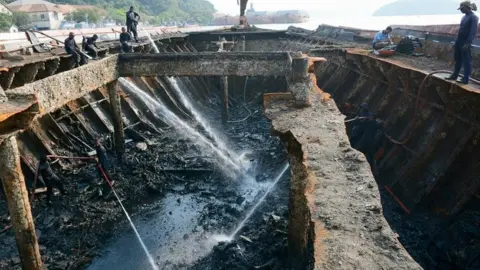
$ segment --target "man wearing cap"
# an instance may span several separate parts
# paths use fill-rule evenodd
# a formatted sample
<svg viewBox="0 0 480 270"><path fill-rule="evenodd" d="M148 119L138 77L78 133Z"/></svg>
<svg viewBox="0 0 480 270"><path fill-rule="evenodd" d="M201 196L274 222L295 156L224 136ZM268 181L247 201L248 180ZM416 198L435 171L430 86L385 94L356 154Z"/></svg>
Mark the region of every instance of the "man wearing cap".
<svg viewBox="0 0 480 270"><path fill-rule="evenodd" d="M468 1L464 1L460 3L459 10L465 14L462 19L460 25L454 45L454 55L455 65L454 70L452 75L445 79L452 80L457 80L460 70L463 65L464 72L464 76L460 83L468 84L470 75L472 70L472 56L471 49L472 43L476 36L479 18L472 12L478 10L475 4Z"/></svg>
<svg viewBox="0 0 480 270"><path fill-rule="evenodd" d="M392 40L390 34L392 32L392 28L390 26L383 30L381 31L376 34L372 43L373 49L376 50L382 49L388 45L392 44Z"/></svg>
<svg viewBox="0 0 480 270"><path fill-rule="evenodd" d="M87 62L86 57L82 54L77 52L79 49L75 41L75 36L73 32L70 32L68 37L64 42L64 46L66 53L72 55L74 62L74 67L78 67L80 65L86 64Z"/></svg>

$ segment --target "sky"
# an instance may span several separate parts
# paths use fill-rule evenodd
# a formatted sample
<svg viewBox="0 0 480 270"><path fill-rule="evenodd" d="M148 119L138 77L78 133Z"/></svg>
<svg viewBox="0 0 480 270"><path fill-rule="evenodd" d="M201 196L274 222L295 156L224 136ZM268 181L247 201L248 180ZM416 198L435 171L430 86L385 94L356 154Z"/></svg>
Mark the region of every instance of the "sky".
<svg viewBox="0 0 480 270"><path fill-rule="evenodd" d="M396 0L345 0L341 1L337 0L249 0L248 5L253 2L255 10L266 10L270 11L295 9L308 11L311 16L315 14L322 15L327 13L327 12L331 14L331 11L339 11L340 8L349 12L372 13L383 5L394 1ZM234 15L239 14L239 7L237 4L237 0L208 0L213 3L218 12Z"/></svg>

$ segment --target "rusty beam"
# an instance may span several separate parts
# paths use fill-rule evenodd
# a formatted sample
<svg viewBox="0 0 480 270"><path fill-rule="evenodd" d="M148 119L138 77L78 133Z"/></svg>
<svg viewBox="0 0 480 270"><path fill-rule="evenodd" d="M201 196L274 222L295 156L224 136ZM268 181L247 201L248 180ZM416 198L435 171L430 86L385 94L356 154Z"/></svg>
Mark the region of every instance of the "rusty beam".
<svg viewBox="0 0 480 270"><path fill-rule="evenodd" d="M91 139L97 138L97 134L95 130L89 125L87 125L87 122L83 114L79 113L77 109L80 107L77 102L78 101L73 101L66 103L65 107L72 112L74 113L70 115L73 116L77 121Z"/></svg>
<svg viewBox="0 0 480 270"><path fill-rule="evenodd" d="M72 70L68 72L63 72L54 76L50 76L42 80L35 81L20 87L7 91L7 98L10 93L23 94L36 94L42 112L39 116L56 110L72 100L75 100L100 87L107 83L118 79L117 64L117 56L115 55L91 63Z"/></svg>
<svg viewBox="0 0 480 270"><path fill-rule="evenodd" d="M14 68L9 68L8 70L0 72L0 85L3 89L7 90L10 88L15 77L15 74L21 69L18 67L12 67Z"/></svg>
<svg viewBox="0 0 480 270"><path fill-rule="evenodd" d="M221 86L223 94L223 104L222 119L225 123L226 122L229 120L229 108L228 100L229 102L228 96L229 98L228 89L228 78L227 76L223 76L222 78L221 76Z"/></svg>
<svg viewBox="0 0 480 270"><path fill-rule="evenodd" d="M118 92L119 91L118 81L111 82L107 85L109 96L111 111L112 117L113 119L115 148L117 153L117 157L121 158L125 151L125 136L123 126L120 99Z"/></svg>
<svg viewBox="0 0 480 270"><path fill-rule="evenodd" d="M425 163L431 155L433 151L442 138L440 133L446 125L449 114L449 110L447 110L442 118L428 137L423 145L423 147L418 150L418 154L414 155L410 160L400 171L396 178L394 176L394 181L390 184L393 189L399 180L403 179L407 179L411 176L415 174Z"/></svg>
<svg viewBox="0 0 480 270"><path fill-rule="evenodd" d="M12 136L4 141L0 146L0 172L0 176L7 199L8 207L10 213L18 251L23 269L34 270L42 270L43 268L34 224L30 204L23 174L21 170L20 157L17 145L16 138Z"/></svg>
<svg viewBox="0 0 480 270"><path fill-rule="evenodd" d="M2 103L0 103L0 143L3 138L6 138L28 127L33 121L36 115L40 114L40 110L35 95L7 95L8 99Z"/></svg>
<svg viewBox="0 0 480 270"><path fill-rule="evenodd" d="M288 52L224 52L220 53L208 52L203 52L199 53L170 53L148 54L123 54L119 55L119 72L121 77L142 76L226 76L232 75L241 76L285 76L290 73L291 69Z"/></svg>
<svg viewBox="0 0 480 270"><path fill-rule="evenodd" d="M475 133L475 128L471 127L470 127L468 131L464 134L460 140L456 142L455 148L453 150L450 154L449 157L442 167L443 169L436 175L435 176L435 181L431 181L427 186L425 195L427 195L432 191L433 187L437 184L437 180L441 177L446 173L448 169L455 160L460 153L464 148L467 143L470 139Z"/></svg>

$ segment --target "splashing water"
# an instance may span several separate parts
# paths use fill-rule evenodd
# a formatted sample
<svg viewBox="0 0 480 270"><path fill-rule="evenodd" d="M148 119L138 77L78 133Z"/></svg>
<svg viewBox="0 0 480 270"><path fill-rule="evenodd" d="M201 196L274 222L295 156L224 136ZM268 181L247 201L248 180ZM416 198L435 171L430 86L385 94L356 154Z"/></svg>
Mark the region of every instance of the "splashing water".
<svg viewBox="0 0 480 270"><path fill-rule="evenodd" d="M289 166L288 162L283 168L279 175L277 177L265 193L254 206L253 206L244 219L237 227L234 231L229 237L229 238L234 239L234 238L239 231L243 228L246 222L253 214L256 210L262 203L268 195L273 189L282 177L289 167Z"/></svg>
<svg viewBox="0 0 480 270"><path fill-rule="evenodd" d="M145 30L141 27L139 25L139 29L145 33L146 33L147 36L152 46L152 49L153 47L155 53L160 53L160 52L157 46L151 36L150 33Z"/></svg>
<svg viewBox="0 0 480 270"><path fill-rule="evenodd" d="M194 117L200 124L208 134L213 140L216 145L223 151L228 154L232 156L237 156L233 150L229 149L219 135L216 130L213 129L203 117L184 93L180 87L176 78L171 77L167 79L169 80L183 105L192 113Z"/></svg>
<svg viewBox="0 0 480 270"><path fill-rule="evenodd" d="M231 242L244 226L245 224L255 212L257 209L271 192L282 177L288 169L290 167L288 163L283 167L283 168L279 175L275 179L271 185L264 194L258 201L250 210L245 217L239 224L233 232L229 235L217 234L219 235L213 235L212 238L214 241L221 242Z"/></svg>
<svg viewBox="0 0 480 270"><path fill-rule="evenodd" d="M242 168L228 156L219 149L204 136L189 125L177 116L171 111L160 101L156 100L142 90L133 83L123 78L119 78L119 82L124 85L127 90L138 97L154 114L158 118L165 121L176 129L178 133L195 143L206 151L210 150L215 153L220 164L217 164L220 169L229 177L234 178L240 173Z"/></svg>
<svg viewBox="0 0 480 270"><path fill-rule="evenodd" d="M159 270L152 256L143 241L128 213L122 203L119 197L113 188L112 186L111 189L121 207L129 222L136 236L144 251L153 270Z"/></svg>

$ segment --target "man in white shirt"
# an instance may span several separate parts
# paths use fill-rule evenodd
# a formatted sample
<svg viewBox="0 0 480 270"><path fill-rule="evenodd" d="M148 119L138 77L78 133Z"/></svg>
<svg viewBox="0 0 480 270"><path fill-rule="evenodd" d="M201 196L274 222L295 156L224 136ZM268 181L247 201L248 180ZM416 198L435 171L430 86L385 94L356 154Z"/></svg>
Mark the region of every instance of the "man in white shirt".
<svg viewBox="0 0 480 270"><path fill-rule="evenodd" d="M381 31L376 34L372 43L373 48L374 50L378 50L383 48L393 43L391 38L390 33L392 32L392 28L390 26L383 30Z"/></svg>

